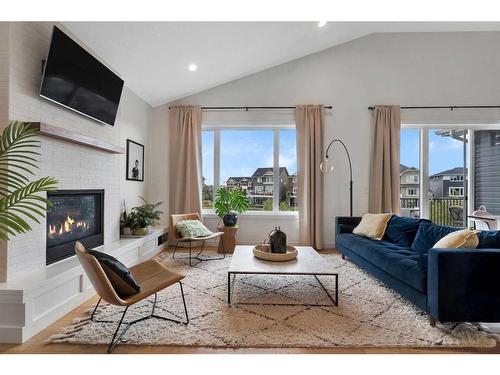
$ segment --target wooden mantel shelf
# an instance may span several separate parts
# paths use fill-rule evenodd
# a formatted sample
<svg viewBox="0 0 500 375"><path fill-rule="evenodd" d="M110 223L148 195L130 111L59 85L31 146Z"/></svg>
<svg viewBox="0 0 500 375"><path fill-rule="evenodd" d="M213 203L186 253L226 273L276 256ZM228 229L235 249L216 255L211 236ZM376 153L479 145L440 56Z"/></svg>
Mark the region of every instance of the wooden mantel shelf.
<svg viewBox="0 0 500 375"><path fill-rule="evenodd" d="M125 148L94 138L69 130L65 129L41 122L31 122L30 124L39 130L40 134L45 136L54 138L92 148L115 154L125 154Z"/></svg>

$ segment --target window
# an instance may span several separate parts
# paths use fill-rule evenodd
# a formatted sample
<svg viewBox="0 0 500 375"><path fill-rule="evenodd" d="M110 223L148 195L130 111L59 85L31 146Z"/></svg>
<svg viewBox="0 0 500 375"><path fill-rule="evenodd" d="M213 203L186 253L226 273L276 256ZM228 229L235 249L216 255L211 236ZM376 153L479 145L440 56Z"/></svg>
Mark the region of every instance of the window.
<svg viewBox="0 0 500 375"><path fill-rule="evenodd" d="M411 175L407 175L406 182L409 183L414 183L414 184L418 183L418 174L415 174Z"/></svg>
<svg viewBox="0 0 500 375"><path fill-rule="evenodd" d="M204 127L202 131L203 178L203 209L213 209L213 191L220 186L224 186L228 188L239 187L243 188L250 203L250 211L297 211L297 183L293 182L291 176L295 176L293 180L296 181L296 130L290 126L282 126L274 127L264 126L257 128L243 128L223 126L219 127Z"/></svg>
<svg viewBox="0 0 500 375"><path fill-rule="evenodd" d="M467 179L463 175L468 173L467 163L468 157L468 130L460 127L433 128L429 126L420 126L418 127L403 127L401 131L401 157L400 161L401 185L401 213L408 216L418 216L428 218L435 223L443 225L462 225L466 223L467 203L466 199ZM451 206L459 206L464 219L461 221L451 215L450 210ZM420 159L422 163L422 171L419 170ZM413 166L418 173L411 171Z"/></svg>
<svg viewBox="0 0 500 375"><path fill-rule="evenodd" d="M400 199L401 215L415 217L420 217L420 209L421 203L419 198L420 194L420 188L413 185L419 184L420 164L420 132L418 129L406 128L402 128L400 136ZM408 185L412 185L410 188Z"/></svg>
<svg viewBox="0 0 500 375"><path fill-rule="evenodd" d="M407 196L415 197L418 196L418 188L408 188L407 191Z"/></svg>
<svg viewBox="0 0 500 375"><path fill-rule="evenodd" d="M203 167L202 172L202 209L213 209L214 187L214 131L202 131L202 143L203 147L202 152Z"/></svg>
<svg viewBox="0 0 500 375"><path fill-rule="evenodd" d="M449 187L449 196L452 197L463 197L464 195L464 188L462 187Z"/></svg>
<svg viewBox="0 0 500 375"><path fill-rule="evenodd" d="M280 178L280 188L279 211L298 211L298 199L297 195L298 191L297 184L297 167L296 144L296 133L295 129L279 129L279 156Z"/></svg>

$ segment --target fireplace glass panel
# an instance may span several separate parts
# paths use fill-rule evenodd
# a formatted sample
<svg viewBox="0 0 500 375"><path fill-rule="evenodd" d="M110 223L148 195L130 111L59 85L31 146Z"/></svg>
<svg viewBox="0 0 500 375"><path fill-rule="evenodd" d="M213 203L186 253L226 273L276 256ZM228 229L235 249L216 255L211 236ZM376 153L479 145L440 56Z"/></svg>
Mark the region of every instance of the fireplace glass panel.
<svg viewBox="0 0 500 375"><path fill-rule="evenodd" d="M48 199L54 204L48 209L47 218L47 264L51 263L69 256L74 255L74 245L76 241L80 241L85 245L89 247L94 247L102 244L103 224L103 201L102 192L98 191L87 192L83 191L61 191L53 194L49 194Z"/></svg>

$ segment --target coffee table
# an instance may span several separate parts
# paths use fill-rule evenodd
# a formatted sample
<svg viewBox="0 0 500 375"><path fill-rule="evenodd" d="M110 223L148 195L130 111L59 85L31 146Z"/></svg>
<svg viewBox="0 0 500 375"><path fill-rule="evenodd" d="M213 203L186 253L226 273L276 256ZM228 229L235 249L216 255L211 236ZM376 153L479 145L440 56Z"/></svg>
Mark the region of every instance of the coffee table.
<svg viewBox="0 0 500 375"><path fill-rule="evenodd" d="M305 246L297 246L298 254L296 259L292 261L282 262L277 262L267 261L256 258L253 254L253 246L242 246L238 245L235 249L228 271L228 304L231 304L232 293L237 275L253 275L257 274L262 275L292 275L301 276L306 275L313 276L317 281L331 301L334 306L338 306L338 273L332 271L331 266L328 266L318 252L311 247ZM318 276L330 276L335 278L335 293L333 297L319 279ZM305 304L300 304L298 305L316 306L331 306L333 305ZM288 305L297 305L299 304L285 304Z"/></svg>

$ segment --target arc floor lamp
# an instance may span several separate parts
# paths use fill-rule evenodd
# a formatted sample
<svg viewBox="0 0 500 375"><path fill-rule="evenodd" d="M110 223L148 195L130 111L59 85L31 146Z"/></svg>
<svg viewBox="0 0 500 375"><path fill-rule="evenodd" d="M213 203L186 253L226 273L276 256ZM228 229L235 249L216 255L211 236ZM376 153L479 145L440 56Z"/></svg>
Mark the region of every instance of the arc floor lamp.
<svg viewBox="0 0 500 375"><path fill-rule="evenodd" d="M349 183L350 199L350 216L353 217L353 182L352 167L351 158L348 150L345 144L339 139L333 139L329 144L326 150L325 157L323 161L320 165L320 170L325 174L330 174L333 170L333 162L329 158L329 151L331 147L334 143L340 143L343 147L347 156L349 165L350 179Z"/></svg>

